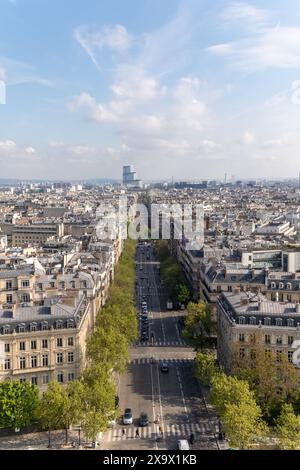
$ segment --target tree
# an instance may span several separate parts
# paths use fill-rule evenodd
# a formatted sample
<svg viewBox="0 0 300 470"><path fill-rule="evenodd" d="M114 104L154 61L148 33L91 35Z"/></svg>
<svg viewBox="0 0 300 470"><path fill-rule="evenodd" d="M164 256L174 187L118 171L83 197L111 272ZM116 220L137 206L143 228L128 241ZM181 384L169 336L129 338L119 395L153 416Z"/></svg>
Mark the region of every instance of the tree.
<svg viewBox="0 0 300 470"><path fill-rule="evenodd" d="M38 388L27 381L21 383L18 381L7 381L0 383L0 427L7 427L15 429L19 429L29 425L36 419L39 399L38 398Z"/></svg>
<svg viewBox="0 0 300 470"><path fill-rule="evenodd" d="M216 366L215 358L212 354L208 354L200 352L198 352L195 361L195 375L200 381L203 385L207 385L211 384L213 378L218 370Z"/></svg>
<svg viewBox="0 0 300 470"><path fill-rule="evenodd" d="M202 301L198 303L190 302L187 307L187 315L185 318L185 325L184 329L183 334L197 346L201 348L204 346L207 339L213 332L215 328L215 323L212 318L211 311L211 306Z"/></svg>
<svg viewBox="0 0 300 470"><path fill-rule="evenodd" d="M189 289L187 285L185 284L180 283L177 287L176 295L177 299L177 300L180 304L187 305L191 297L191 294Z"/></svg>
<svg viewBox="0 0 300 470"><path fill-rule="evenodd" d="M256 439L265 435L267 427L261 418L261 410L253 398L244 402L236 403L227 403L225 406L224 412L222 416L222 422L224 430L229 441L232 446L242 449L246 449L251 447Z"/></svg>
<svg viewBox="0 0 300 470"><path fill-rule="evenodd" d="M87 349L89 358L96 364L100 364L103 363L108 365L117 372L124 372L126 364L128 361L128 344L124 335L118 331L116 327L110 326L108 328L98 327L89 339L87 343Z"/></svg>
<svg viewBox="0 0 300 470"><path fill-rule="evenodd" d="M237 355L235 361L235 372L238 377L247 380L256 397L257 401L261 407L264 417L271 423L276 419L280 411L282 404L286 402L290 403L298 396L299 380L297 371L293 365L289 362L287 357L283 355L278 359L274 353L266 355L265 350L258 344L254 344L252 356L241 358Z"/></svg>
<svg viewBox="0 0 300 470"><path fill-rule="evenodd" d="M286 450L300 450L300 415L296 416L293 409L292 405L288 404L283 404L280 415L277 420L277 424L276 429L279 440L279 445L281 449Z"/></svg>
<svg viewBox="0 0 300 470"><path fill-rule="evenodd" d="M97 364L85 370L83 376L84 393L83 394L83 402L82 427L87 438L95 441L98 433L107 429L108 422L116 417L115 400L116 391L111 376L109 369L105 364Z"/></svg>
<svg viewBox="0 0 300 470"><path fill-rule="evenodd" d="M49 440L48 443L48 447L51 447L51 431L59 429L63 429L65 425L64 420L65 408L67 400L67 395L65 390L62 385L57 382L52 381L48 386L47 391L43 393L39 408L39 415L41 423L43 429L47 430L49 434L48 435Z"/></svg>
<svg viewBox="0 0 300 470"><path fill-rule="evenodd" d="M253 402L254 398L254 393L250 390L248 382L240 380L236 377L232 376L228 376L222 372L214 375L212 379L212 385L211 398L212 402L215 406L221 416L223 416L226 409L226 405L231 404L236 404L237 406L242 403Z"/></svg>

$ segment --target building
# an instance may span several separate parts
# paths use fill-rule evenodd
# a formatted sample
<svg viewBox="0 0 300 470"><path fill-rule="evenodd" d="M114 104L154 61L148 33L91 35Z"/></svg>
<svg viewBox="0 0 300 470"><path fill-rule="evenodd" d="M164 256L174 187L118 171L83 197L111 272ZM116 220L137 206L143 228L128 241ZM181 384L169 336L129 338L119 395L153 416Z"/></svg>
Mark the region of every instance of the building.
<svg viewBox="0 0 300 470"><path fill-rule="evenodd" d="M86 342L87 334L91 330L93 321L89 303L85 296L72 297L52 300L39 307L17 308L13 310L0 310L0 340L4 350L4 359L0 364L0 372L1 380L10 379L16 379L22 381L28 380L42 390L46 389L49 382L54 381L65 384L78 378L86 364Z"/></svg>
<svg viewBox="0 0 300 470"><path fill-rule="evenodd" d="M142 181L138 179L136 173L133 169L133 166L129 165L125 165L127 166L123 166L123 185L129 188L141 188L142 186Z"/></svg>
<svg viewBox="0 0 300 470"><path fill-rule="evenodd" d="M220 365L224 367L226 373L232 373L236 353L241 358L251 356L255 347L259 346L265 349L265 354L270 355L273 351L278 361L285 355L291 363L297 364L296 349L297 343L300 339L300 303L276 302L267 300L264 295L245 292L241 292L238 288L231 293L222 293L218 300L217 310L218 332L218 360Z"/></svg>
<svg viewBox="0 0 300 470"><path fill-rule="evenodd" d="M17 225L13 226L12 231L12 246L16 246L25 247L29 245L34 246L39 246L45 243L49 238L54 237L62 237L64 234L64 226L61 222L60 224L43 224L21 225Z"/></svg>

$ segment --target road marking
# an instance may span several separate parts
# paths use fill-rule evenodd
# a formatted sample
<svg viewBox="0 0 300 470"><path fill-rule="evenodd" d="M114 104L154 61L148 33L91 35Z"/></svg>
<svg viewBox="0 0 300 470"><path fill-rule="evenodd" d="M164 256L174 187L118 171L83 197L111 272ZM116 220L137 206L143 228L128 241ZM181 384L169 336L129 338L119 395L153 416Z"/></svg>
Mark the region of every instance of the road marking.
<svg viewBox="0 0 300 470"><path fill-rule="evenodd" d="M179 385L182 398L182 401L184 406L184 410L188 421L189 421L189 416L186 404L185 396L183 390L182 382L180 372L178 367L176 364L176 369Z"/></svg>
<svg viewBox="0 0 300 470"><path fill-rule="evenodd" d="M153 420L154 422L156 418L155 413L155 402L154 391L153 374L152 364L151 362L150 369L151 384L152 396L152 410ZM158 449L158 445L155 438L155 444L156 450ZM155 436L157 439L157 435L155 431Z"/></svg>

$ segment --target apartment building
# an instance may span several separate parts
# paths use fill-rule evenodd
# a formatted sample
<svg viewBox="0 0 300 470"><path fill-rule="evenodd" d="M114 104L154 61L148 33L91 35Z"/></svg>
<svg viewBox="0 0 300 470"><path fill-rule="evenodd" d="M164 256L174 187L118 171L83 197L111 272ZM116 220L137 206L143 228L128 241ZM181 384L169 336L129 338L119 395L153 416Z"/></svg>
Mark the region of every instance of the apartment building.
<svg viewBox="0 0 300 470"><path fill-rule="evenodd" d="M21 225L16 225L12 227L12 246L16 246L25 247L29 245L34 246L40 246L47 241L50 237L62 237L64 234L64 226L61 222L57 224L43 224Z"/></svg>
<svg viewBox="0 0 300 470"><path fill-rule="evenodd" d="M77 378L86 364L86 338L92 327L93 321L89 302L85 296L72 297L67 298L51 299L42 306L17 308L13 310L0 310L0 341L1 347L0 380L15 379L22 381L27 380L36 385L42 390L46 389L49 382L53 380L65 384Z"/></svg>
<svg viewBox="0 0 300 470"><path fill-rule="evenodd" d="M265 349L265 354L269 354L274 353L279 362L284 354L289 361L294 363L298 367L298 361L297 343L300 339L300 303L275 302L267 300L262 294L255 294L247 292L241 292L238 288L231 293L222 293L218 300L217 307L218 335L218 361L228 374L233 372L234 359L236 354L241 358L252 355L254 349L257 345Z"/></svg>

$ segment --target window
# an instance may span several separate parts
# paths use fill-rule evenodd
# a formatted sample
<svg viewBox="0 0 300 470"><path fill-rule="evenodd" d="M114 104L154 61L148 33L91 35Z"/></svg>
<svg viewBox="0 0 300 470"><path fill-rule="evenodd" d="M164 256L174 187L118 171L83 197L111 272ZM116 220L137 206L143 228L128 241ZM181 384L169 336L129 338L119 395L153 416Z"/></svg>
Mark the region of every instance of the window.
<svg viewBox="0 0 300 470"><path fill-rule="evenodd" d="M6 297L6 303L8 304L12 304L13 302L13 298L12 294L7 294Z"/></svg>
<svg viewBox="0 0 300 470"><path fill-rule="evenodd" d="M61 289L64 289L65 287L65 282L63 281L59 283L61 284L60 285Z"/></svg>
<svg viewBox="0 0 300 470"><path fill-rule="evenodd" d="M36 323L32 323L30 326L30 330L31 332L35 332L37 330L37 326Z"/></svg>
<svg viewBox="0 0 300 470"><path fill-rule="evenodd" d="M22 303L26 303L30 302L30 294L26 293L24 294L22 294L21 297L21 301Z"/></svg>
<svg viewBox="0 0 300 470"><path fill-rule="evenodd" d="M271 336L269 335L265 335L265 344L271 344Z"/></svg>
<svg viewBox="0 0 300 470"><path fill-rule="evenodd" d="M288 302L292 302L292 295L291 294L287 294L287 300Z"/></svg>
<svg viewBox="0 0 300 470"><path fill-rule="evenodd" d="M20 378L19 381L21 383L25 383L26 382L26 378L22 377L24 378Z"/></svg>
<svg viewBox="0 0 300 470"><path fill-rule="evenodd" d="M240 348L239 351L239 358L242 359L245 357L245 350L244 348Z"/></svg>
<svg viewBox="0 0 300 470"><path fill-rule="evenodd" d="M25 369L26 367L26 358L24 357L20 357L19 361L20 369Z"/></svg>
<svg viewBox="0 0 300 470"><path fill-rule="evenodd" d="M42 330L44 331L48 329L48 325L45 321L43 324L42 322Z"/></svg>
<svg viewBox="0 0 300 470"><path fill-rule="evenodd" d="M245 335L243 334L239 334L239 342L245 342Z"/></svg>
<svg viewBox="0 0 300 470"><path fill-rule="evenodd" d="M290 327L294 327L294 320L292 319L287 319L287 326Z"/></svg>
<svg viewBox="0 0 300 470"><path fill-rule="evenodd" d="M55 283L54 282L50 282L50 288L55 288Z"/></svg>
<svg viewBox="0 0 300 470"><path fill-rule="evenodd" d="M64 378L63 377L63 373L58 373L57 376L57 382L62 383L63 383Z"/></svg>
<svg viewBox="0 0 300 470"><path fill-rule="evenodd" d="M62 329L62 323L63 322L59 321L57 322L56 323L56 328L58 329Z"/></svg>
<svg viewBox="0 0 300 470"><path fill-rule="evenodd" d="M10 351L10 344L9 343L5 343L4 349L5 353L9 353Z"/></svg>
<svg viewBox="0 0 300 470"><path fill-rule="evenodd" d="M271 325L271 318L267 317L265 318L264 319L264 325L269 326Z"/></svg>
<svg viewBox="0 0 300 470"><path fill-rule="evenodd" d="M292 285L289 281L289 283L287 283L287 289L291 290L292 289Z"/></svg>
<svg viewBox="0 0 300 470"><path fill-rule="evenodd" d="M73 319L69 319L67 322L67 327L69 328L73 328L74 326L74 320Z"/></svg>
<svg viewBox="0 0 300 470"><path fill-rule="evenodd" d="M70 382L75 380L75 376L74 372L70 372L69 374L68 372L68 381Z"/></svg>
<svg viewBox="0 0 300 470"><path fill-rule="evenodd" d="M294 337L292 336L288 336L288 345L292 345L294 340Z"/></svg>
<svg viewBox="0 0 300 470"><path fill-rule="evenodd" d="M254 334L250 334L250 344L255 344L256 342L256 335Z"/></svg>
<svg viewBox="0 0 300 470"><path fill-rule="evenodd" d="M11 366L11 362L10 359L5 359L4 369L6 370L10 370Z"/></svg>
<svg viewBox="0 0 300 470"><path fill-rule="evenodd" d="M4 328L3 326L3 334L10 334L10 327L9 326L5 326Z"/></svg>
<svg viewBox="0 0 300 470"><path fill-rule="evenodd" d="M25 342L23 341L19 343L19 350L21 351L25 351Z"/></svg>
<svg viewBox="0 0 300 470"><path fill-rule="evenodd" d="M49 365L48 356L47 354L43 354L42 357L42 364L44 367Z"/></svg>
<svg viewBox="0 0 300 470"><path fill-rule="evenodd" d="M221 293L222 291L221 286L217 286L217 293Z"/></svg>
<svg viewBox="0 0 300 470"><path fill-rule="evenodd" d="M68 352L68 361L69 363L74 362L74 353L72 352Z"/></svg>
<svg viewBox="0 0 300 470"><path fill-rule="evenodd" d="M293 352L295 351L288 351L288 360L291 364L292 362L293 356Z"/></svg>
<svg viewBox="0 0 300 470"><path fill-rule="evenodd" d="M228 286L228 292L232 292L232 286Z"/></svg>
<svg viewBox="0 0 300 470"><path fill-rule="evenodd" d="M57 360L55 361L59 364L62 364L63 362L63 353L57 353L56 358Z"/></svg>
<svg viewBox="0 0 300 470"><path fill-rule="evenodd" d="M37 356L31 356L31 366L32 368L36 368L37 366Z"/></svg>
<svg viewBox="0 0 300 470"><path fill-rule="evenodd" d="M19 333L24 333L25 331L25 326L21 325L19 325L18 328Z"/></svg>
<svg viewBox="0 0 300 470"><path fill-rule="evenodd" d="M68 346L74 346L74 338L72 337L68 337Z"/></svg>
<svg viewBox="0 0 300 470"><path fill-rule="evenodd" d="M42 348L48 348L48 340L47 339L43 339L42 342Z"/></svg>
<svg viewBox="0 0 300 470"><path fill-rule="evenodd" d="M250 317L249 322L251 325L256 325L256 317Z"/></svg>
<svg viewBox="0 0 300 470"><path fill-rule="evenodd" d="M38 289L42 291L43 289L43 284L41 283L38 284Z"/></svg>
<svg viewBox="0 0 300 470"><path fill-rule="evenodd" d="M256 350L255 349L251 349L250 354L250 356L251 360L257 359L256 358Z"/></svg>
<svg viewBox="0 0 300 470"><path fill-rule="evenodd" d="M25 280L21 282L21 284L22 288L26 288L30 287L30 285L29 280Z"/></svg>
<svg viewBox="0 0 300 470"><path fill-rule="evenodd" d="M276 283L275 282L271 282L271 288L274 289L276 288Z"/></svg>
<svg viewBox="0 0 300 470"><path fill-rule="evenodd" d="M284 351L280 350L276 350L276 361L278 362L282 362L282 352Z"/></svg>
<svg viewBox="0 0 300 470"><path fill-rule="evenodd" d="M284 289L284 283L282 282L279 283L279 288L282 289Z"/></svg>
<svg viewBox="0 0 300 470"><path fill-rule="evenodd" d="M12 281L6 281L6 290L12 290Z"/></svg>
<svg viewBox="0 0 300 470"><path fill-rule="evenodd" d="M31 376L31 384L33 385L37 385L37 376L33 376L32 378Z"/></svg>
<svg viewBox="0 0 300 470"><path fill-rule="evenodd" d="M36 340L32 340L31 343L31 348L32 350L36 350L37 348L37 344Z"/></svg>
<svg viewBox="0 0 300 470"><path fill-rule="evenodd" d="M69 284L71 284L71 288L75 289L76 285L74 281L73 281Z"/></svg>
<svg viewBox="0 0 300 470"><path fill-rule="evenodd" d="M43 385L47 385L49 382L49 378L48 374L46 374L42 376L42 383Z"/></svg>
<svg viewBox="0 0 300 470"><path fill-rule="evenodd" d="M276 339L276 343L277 345L281 345L282 343L282 337L280 336L279 335Z"/></svg>
<svg viewBox="0 0 300 470"><path fill-rule="evenodd" d="M276 318L276 326L282 326L283 320L280 318Z"/></svg>
<svg viewBox="0 0 300 470"><path fill-rule="evenodd" d="M61 338L57 338L57 347L62 347L63 345L63 339Z"/></svg>
<svg viewBox="0 0 300 470"><path fill-rule="evenodd" d="M270 349L266 349L265 352L265 357L267 358L271 358L271 356L272 354Z"/></svg>
<svg viewBox="0 0 300 470"><path fill-rule="evenodd" d="M239 318L239 324L245 324L245 317L241 316Z"/></svg>

